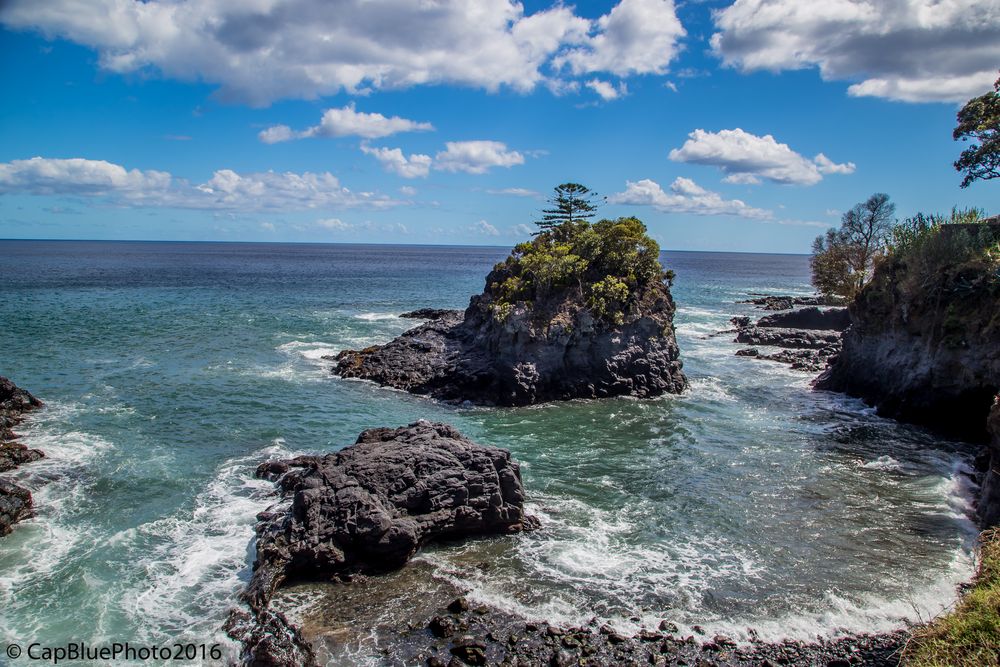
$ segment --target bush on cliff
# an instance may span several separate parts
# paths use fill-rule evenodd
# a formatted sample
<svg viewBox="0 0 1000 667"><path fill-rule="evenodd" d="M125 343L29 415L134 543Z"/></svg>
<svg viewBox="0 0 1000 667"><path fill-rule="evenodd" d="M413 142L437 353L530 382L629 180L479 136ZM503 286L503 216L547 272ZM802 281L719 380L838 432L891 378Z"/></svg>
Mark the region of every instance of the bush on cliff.
<svg viewBox="0 0 1000 667"><path fill-rule="evenodd" d="M910 667L975 667L1000 664L1000 528L982 532L978 572L971 587L957 604L954 610L915 631L904 652L902 663Z"/></svg>
<svg viewBox="0 0 1000 667"><path fill-rule="evenodd" d="M491 308L497 320L504 320L518 304L530 307L535 304L555 299L569 291L582 300L597 319L620 324L630 307L636 304L647 287L655 282L666 280L672 281L673 272L664 271L659 261L659 245L647 235L645 225L635 217L623 217L613 220L605 219L592 224L584 220L578 220L541 232L532 241L519 244L505 261L496 265L487 282L487 292L492 298Z"/></svg>

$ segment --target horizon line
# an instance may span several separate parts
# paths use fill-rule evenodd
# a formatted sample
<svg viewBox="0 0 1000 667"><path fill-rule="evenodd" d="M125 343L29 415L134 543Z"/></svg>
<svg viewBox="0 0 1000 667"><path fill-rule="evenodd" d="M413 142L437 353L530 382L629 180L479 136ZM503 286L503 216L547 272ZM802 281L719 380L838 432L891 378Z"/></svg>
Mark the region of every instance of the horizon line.
<svg viewBox="0 0 1000 667"><path fill-rule="evenodd" d="M249 241L227 240L174 240L152 239L87 239L81 238L69 239L21 238L0 238L0 243L9 242L97 243L179 243L202 244L246 244L269 245L306 245L329 246L333 245L352 246L366 246L446 248L475 248L508 249L514 246L504 245L454 244L413 243L360 242L336 241ZM774 255L789 256L808 256L812 253L747 251L743 250L709 250L667 249L661 248L661 252L676 252L730 254Z"/></svg>

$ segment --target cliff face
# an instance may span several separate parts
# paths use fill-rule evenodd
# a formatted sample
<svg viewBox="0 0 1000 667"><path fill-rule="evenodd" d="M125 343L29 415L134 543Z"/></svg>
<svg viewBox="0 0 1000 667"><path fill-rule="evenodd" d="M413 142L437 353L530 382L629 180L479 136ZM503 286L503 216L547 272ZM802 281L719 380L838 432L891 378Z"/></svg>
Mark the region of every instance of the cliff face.
<svg viewBox="0 0 1000 667"><path fill-rule="evenodd" d="M998 262L1000 226L984 225L946 225L916 249L885 260L876 270L871 283L864 288L850 307L852 325L845 336L841 354L815 384L818 389L846 392L877 407L879 414L921 425L973 442L987 442L991 436L990 463L979 506L980 517L986 526L1000 524L1000 410L993 404L1000 388L1000 268Z"/></svg>
<svg viewBox="0 0 1000 667"><path fill-rule="evenodd" d="M1000 387L1000 278L977 263L945 266L933 274L917 274L914 267L891 258L878 267L873 278L850 307L852 324L843 341L843 350L830 369L817 380L816 388L849 393L877 407L880 414L930 427L955 436L977 441L986 439L986 416Z"/></svg>
<svg viewBox="0 0 1000 667"><path fill-rule="evenodd" d="M979 507L980 519L985 527L996 526L1000 525L1000 396L998 396L989 414L988 425L991 435L991 442L989 448L989 467L986 473L981 491Z"/></svg>

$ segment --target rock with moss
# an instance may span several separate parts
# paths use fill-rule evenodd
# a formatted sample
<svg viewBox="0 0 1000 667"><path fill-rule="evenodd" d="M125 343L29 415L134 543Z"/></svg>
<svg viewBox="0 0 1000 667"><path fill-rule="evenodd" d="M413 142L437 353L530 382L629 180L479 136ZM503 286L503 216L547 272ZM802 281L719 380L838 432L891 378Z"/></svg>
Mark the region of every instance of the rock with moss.
<svg viewBox="0 0 1000 667"><path fill-rule="evenodd" d="M633 217L596 222L577 221L543 233L518 247L488 275L483 293L473 297L465 312L447 311L385 345L339 353L334 373L346 378L359 378L447 401L489 405L526 405L548 401L625 395L645 397L681 392L686 385L672 323L676 308L669 289L674 275L660 266L658 245L646 235L645 225Z"/></svg>

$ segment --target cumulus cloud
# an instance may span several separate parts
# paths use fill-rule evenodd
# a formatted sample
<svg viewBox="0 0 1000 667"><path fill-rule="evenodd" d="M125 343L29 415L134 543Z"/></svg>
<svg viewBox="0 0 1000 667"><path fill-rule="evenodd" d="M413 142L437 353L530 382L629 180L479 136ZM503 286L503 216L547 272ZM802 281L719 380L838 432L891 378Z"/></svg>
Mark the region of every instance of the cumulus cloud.
<svg viewBox="0 0 1000 667"><path fill-rule="evenodd" d="M514 236L520 237L529 236L533 234L536 230L527 225L523 223L519 223L512 228L512 232Z"/></svg>
<svg viewBox="0 0 1000 667"><path fill-rule="evenodd" d="M671 0L625 0L595 22L577 15L562 3L529 15L517 0L415 2L408 0L258 0L244 3L227 0L89 0L83 8L78 0L6 0L0 4L0 22L10 29L35 29L48 36L64 38L97 50L101 68L121 74L155 69L167 77L218 84L221 98L261 105L286 97L313 99L342 92L357 93L427 84L453 84L495 91L502 86L525 93L542 84L558 90L573 86L560 76L565 67L575 74L606 71L620 76L663 72L676 54L678 39L684 35Z"/></svg>
<svg viewBox="0 0 1000 667"><path fill-rule="evenodd" d="M402 132L431 131L435 128L429 122L418 122L397 116L387 117L379 113L357 112L353 102L344 107L327 109L322 116L319 124L297 132L285 125L279 125L268 128L258 134L258 138L265 143L275 143L295 139L313 137L333 137L358 136L367 139L381 138Z"/></svg>
<svg viewBox="0 0 1000 667"><path fill-rule="evenodd" d="M243 174L227 169L216 170L210 180L198 185L193 185L166 172L131 170L106 161L78 158L62 159L36 157L29 159L0 163L0 194L30 194L101 198L115 205L169 207L214 210L238 210L242 211L361 207L387 208L401 203L371 192L354 192L342 186L337 178L329 173L264 172Z"/></svg>
<svg viewBox="0 0 1000 667"><path fill-rule="evenodd" d="M786 144L777 142L772 135L758 136L737 128L713 133L699 128L689 134L689 138L681 148L672 150L668 156L674 161L715 166L727 174L726 182L744 184L758 184L763 179L782 184L812 185L822 180L824 174L849 174L855 172L855 165L851 163L836 164L821 152L811 161L793 150Z"/></svg>
<svg viewBox="0 0 1000 667"><path fill-rule="evenodd" d="M1000 4L993 0L832 0L804 3L799 0L737 0L734 4L715 13L716 34L711 39L713 49L727 64L746 71L763 70L776 71L818 67L824 80L858 81L847 89L853 96L872 96L908 102L959 102L988 91L1000 62Z"/></svg>
<svg viewBox="0 0 1000 667"><path fill-rule="evenodd" d="M610 82L594 78L585 84L585 85L599 95L603 100L608 101L614 100L626 95L628 91L625 82L620 82L617 87Z"/></svg>
<svg viewBox="0 0 1000 667"><path fill-rule="evenodd" d="M363 153L374 156L382 165L385 170L406 178L418 178L427 176L432 163L432 157L422 154L412 154L407 158L400 148L372 147L362 143L361 148Z"/></svg>
<svg viewBox="0 0 1000 667"><path fill-rule="evenodd" d="M517 151L509 150L504 143L496 141L478 140L474 141L446 142L446 149L436 154L433 167L438 170L453 172L464 172L472 174L482 174L494 167L508 167L523 164L525 160L523 155Z"/></svg>
<svg viewBox="0 0 1000 667"><path fill-rule="evenodd" d="M500 232L496 227L485 220L481 220L471 227L472 231L487 236L499 236Z"/></svg>
<svg viewBox="0 0 1000 667"><path fill-rule="evenodd" d="M579 46L557 56L554 60L556 67L567 67L575 74L607 72L620 76L636 74L664 74L679 50L679 40L687 34L677 17L673 0L622 0L610 12L597 20L594 26L595 31Z"/></svg>
<svg viewBox="0 0 1000 667"><path fill-rule="evenodd" d="M609 203L648 206L663 212L702 215L729 215L764 220L772 218L771 212L752 207L737 199L725 200L717 193L706 190L687 178L678 177L671 185L669 192L665 192L659 184L647 178L636 182L628 181L624 192L612 195L608 199Z"/></svg>

